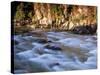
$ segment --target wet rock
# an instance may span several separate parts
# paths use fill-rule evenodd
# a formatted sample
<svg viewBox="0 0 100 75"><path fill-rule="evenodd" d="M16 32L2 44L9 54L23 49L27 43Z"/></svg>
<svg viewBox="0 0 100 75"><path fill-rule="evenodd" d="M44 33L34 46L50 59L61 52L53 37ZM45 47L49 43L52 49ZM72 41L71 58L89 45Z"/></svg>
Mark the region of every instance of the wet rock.
<svg viewBox="0 0 100 75"><path fill-rule="evenodd" d="M96 33L97 27L97 25L84 25L86 26L82 25L84 26L78 26L73 29L73 32L77 34L92 34Z"/></svg>
<svg viewBox="0 0 100 75"><path fill-rule="evenodd" d="M46 45L45 48L55 50L62 50L59 45L60 44L56 44L53 43Z"/></svg>
<svg viewBox="0 0 100 75"><path fill-rule="evenodd" d="M49 42L45 39L37 39L37 42L40 43L47 43Z"/></svg>
<svg viewBox="0 0 100 75"><path fill-rule="evenodd" d="M48 40L48 43L54 43L50 40Z"/></svg>
<svg viewBox="0 0 100 75"><path fill-rule="evenodd" d="M93 40L97 40L97 36L93 36Z"/></svg>
<svg viewBox="0 0 100 75"><path fill-rule="evenodd" d="M46 34L44 34L46 33L40 30L38 30L30 32L33 37L34 37L34 36L47 38Z"/></svg>
<svg viewBox="0 0 100 75"><path fill-rule="evenodd" d="M52 43L56 41L55 39L48 37L47 39L48 43Z"/></svg>

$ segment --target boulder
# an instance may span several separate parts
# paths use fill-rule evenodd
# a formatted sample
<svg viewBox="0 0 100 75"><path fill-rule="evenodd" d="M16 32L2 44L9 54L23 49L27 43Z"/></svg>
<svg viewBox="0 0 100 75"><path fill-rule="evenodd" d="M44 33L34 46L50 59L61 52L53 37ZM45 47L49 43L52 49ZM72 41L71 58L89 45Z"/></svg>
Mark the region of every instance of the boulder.
<svg viewBox="0 0 100 75"><path fill-rule="evenodd" d="M45 48L55 50L62 50L60 47L60 45L56 43L50 43L46 45Z"/></svg>

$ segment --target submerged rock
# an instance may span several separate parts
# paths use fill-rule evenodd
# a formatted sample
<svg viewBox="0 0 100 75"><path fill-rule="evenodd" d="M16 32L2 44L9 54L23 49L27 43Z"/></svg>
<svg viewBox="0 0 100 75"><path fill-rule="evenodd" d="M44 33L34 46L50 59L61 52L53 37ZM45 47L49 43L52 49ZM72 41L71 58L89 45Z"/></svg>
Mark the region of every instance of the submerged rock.
<svg viewBox="0 0 100 75"><path fill-rule="evenodd" d="M49 42L45 39L37 39L37 42L40 43L47 43Z"/></svg>
<svg viewBox="0 0 100 75"><path fill-rule="evenodd" d="M55 50L61 50L61 49L59 45L60 44L49 43L51 44L46 45L45 48Z"/></svg>

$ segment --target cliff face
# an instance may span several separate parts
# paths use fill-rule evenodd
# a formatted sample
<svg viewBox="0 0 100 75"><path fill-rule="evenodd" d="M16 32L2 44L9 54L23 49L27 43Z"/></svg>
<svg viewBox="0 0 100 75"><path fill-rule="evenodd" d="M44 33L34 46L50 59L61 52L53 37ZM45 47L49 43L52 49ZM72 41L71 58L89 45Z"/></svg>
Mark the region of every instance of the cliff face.
<svg viewBox="0 0 100 75"><path fill-rule="evenodd" d="M28 3L22 2L17 6L15 15L14 16L14 25L17 26L25 26L29 27L33 29L40 29L44 30L49 29L68 30L72 30L76 27L83 26L83 27L87 26L87 25L91 27L92 24L92 26L95 25L97 26L97 7L93 6L85 6L71 5L59 4L55 4L39 3Z"/></svg>

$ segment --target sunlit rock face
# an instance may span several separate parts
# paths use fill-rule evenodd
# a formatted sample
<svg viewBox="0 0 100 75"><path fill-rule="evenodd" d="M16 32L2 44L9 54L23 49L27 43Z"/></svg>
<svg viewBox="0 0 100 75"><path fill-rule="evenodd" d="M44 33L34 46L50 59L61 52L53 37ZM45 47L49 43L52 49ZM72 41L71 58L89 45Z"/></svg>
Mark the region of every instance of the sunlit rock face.
<svg viewBox="0 0 100 75"><path fill-rule="evenodd" d="M17 4L15 14L13 17L14 17L14 25L16 26L15 29L17 33L20 30L24 32L24 29L27 30L35 30L39 29L47 31L45 30L47 30L51 31L49 30L70 30L75 33L78 34L92 34L96 33L97 27L97 7L95 6L87 6L79 5L81 6L75 5L58 4L41 3L26 3L22 2L22 3ZM25 27L29 29L26 29L21 26L27 26Z"/></svg>
<svg viewBox="0 0 100 75"><path fill-rule="evenodd" d="M31 33L31 35L26 34L24 35L15 35L14 37L14 41L18 42L18 43L14 45L14 53L15 58L14 61L14 72L17 73L26 73L44 72L62 71L75 70L79 70L92 69L96 69L97 67L97 36L95 35L77 35L66 32L43 32L40 31ZM45 40L47 41L44 41Z"/></svg>

